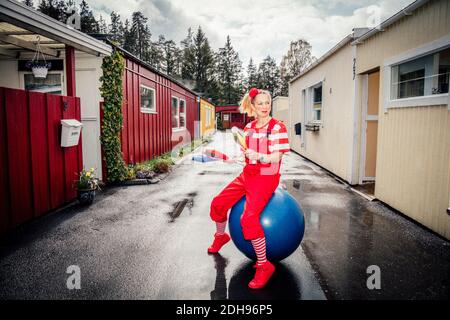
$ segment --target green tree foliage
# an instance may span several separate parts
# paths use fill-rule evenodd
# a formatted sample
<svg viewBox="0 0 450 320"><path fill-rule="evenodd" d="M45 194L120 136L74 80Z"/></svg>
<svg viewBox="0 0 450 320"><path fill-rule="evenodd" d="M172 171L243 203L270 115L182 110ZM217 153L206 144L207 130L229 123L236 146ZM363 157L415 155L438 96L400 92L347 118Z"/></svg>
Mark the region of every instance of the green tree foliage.
<svg viewBox="0 0 450 320"><path fill-rule="evenodd" d="M133 12L131 25L130 36L132 41L131 48L130 52L134 54L141 59L150 58L149 51L151 34L149 28L147 24L148 18L143 15L142 12Z"/></svg>
<svg viewBox="0 0 450 320"><path fill-rule="evenodd" d="M194 80L195 63L195 59L193 41L193 34L191 28L188 28L188 33L185 39L181 41L182 49L182 58L181 75L183 79Z"/></svg>
<svg viewBox="0 0 450 320"><path fill-rule="evenodd" d="M172 76L176 77L180 77L181 73L181 52L179 48L177 48L176 43L172 40L166 40L164 36L160 35L157 45L161 53L161 70L165 73Z"/></svg>
<svg viewBox="0 0 450 320"><path fill-rule="evenodd" d="M199 92L204 94L208 94L209 85L209 81L213 78L214 68L214 59L213 52L210 47L209 42L201 28L199 27L196 35L193 40L193 44L192 48L194 60L193 71L193 80L195 80L196 85L194 89Z"/></svg>
<svg viewBox="0 0 450 320"><path fill-rule="evenodd" d="M242 94L242 62L240 61L239 56L232 46L230 37L228 36L224 47L219 49L217 56L217 79L220 92L220 104L237 104Z"/></svg>
<svg viewBox="0 0 450 320"><path fill-rule="evenodd" d="M251 58L250 57L249 63L247 67L247 76L245 82L245 89L247 92L250 88L255 87L258 85L258 74L256 65L253 63L253 59Z"/></svg>
<svg viewBox="0 0 450 320"><path fill-rule="evenodd" d="M85 0L81 0L83 1L80 4L80 13L81 31L85 33L99 33L99 25L94 16L93 13L88 4Z"/></svg>
<svg viewBox="0 0 450 320"><path fill-rule="evenodd" d="M34 3L33 0L24 0L21 2L27 6L32 7L34 7Z"/></svg>
<svg viewBox="0 0 450 320"><path fill-rule="evenodd" d="M274 58L273 58L268 55L260 64L258 68L258 76L257 87L268 90L271 93L273 97L277 96L280 92L279 87L280 89L280 74L279 69Z"/></svg>
<svg viewBox="0 0 450 320"><path fill-rule="evenodd" d="M43 13L61 22L65 23L67 19L67 14L66 12L68 8L66 1L62 0L43 0L39 3L38 7L38 10Z"/></svg>
<svg viewBox="0 0 450 320"><path fill-rule="evenodd" d="M281 87L281 95L288 96L289 81L310 65L315 59L312 55L311 50L312 48L308 41L300 39L296 41L291 41L289 49L287 53L283 57L281 61L280 67Z"/></svg>
<svg viewBox="0 0 450 320"><path fill-rule="evenodd" d="M111 40L117 42L121 45L123 45L124 41L124 26L121 20L120 15L113 11L112 11L110 15L110 18L111 22L108 28Z"/></svg>

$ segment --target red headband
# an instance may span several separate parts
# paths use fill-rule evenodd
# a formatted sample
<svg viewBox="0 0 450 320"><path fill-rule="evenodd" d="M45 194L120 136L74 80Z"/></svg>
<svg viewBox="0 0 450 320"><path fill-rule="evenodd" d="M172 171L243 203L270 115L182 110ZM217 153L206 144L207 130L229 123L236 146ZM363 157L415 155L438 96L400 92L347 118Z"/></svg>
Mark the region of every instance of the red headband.
<svg viewBox="0 0 450 320"><path fill-rule="evenodd" d="M256 88L251 88L249 91L249 95L252 100L259 92L260 91Z"/></svg>

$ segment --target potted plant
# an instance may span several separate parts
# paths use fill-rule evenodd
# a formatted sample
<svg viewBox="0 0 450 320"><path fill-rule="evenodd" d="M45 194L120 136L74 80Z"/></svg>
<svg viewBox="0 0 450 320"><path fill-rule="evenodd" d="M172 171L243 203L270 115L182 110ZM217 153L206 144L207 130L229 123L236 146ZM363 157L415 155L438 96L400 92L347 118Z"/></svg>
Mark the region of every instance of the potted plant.
<svg viewBox="0 0 450 320"><path fill-rule="evenodd" d="M48 71L51 67L51 62L42 61L36 60L32 60L34 61L28 61L26 65L26 67L30 68L32 71L34 77L37 78L46 78L47 76Z"/></svg>
<svg viewBox="0 0 450 320"><path fill-rule="evenodd" d="M95 176L94 171L94 167L89 170L84 169L80 172L78 181L77 182L77 189L78 199L81 205L85 205L92 204L95 196L95 190L99 189L98 180Z"/></svg>
<svg viewBox="0 0 450 320"><path fill-rule="evenodd" d="M31 69L34 77L37 78L46 78L47 76L48 71L51 67L51 62L46 62L44 55L40 46L40 38L38 35L35 54L32 60L31 60L26 63L26 67ZM40 61L39 56L41 56L41 60Z"/></svg>

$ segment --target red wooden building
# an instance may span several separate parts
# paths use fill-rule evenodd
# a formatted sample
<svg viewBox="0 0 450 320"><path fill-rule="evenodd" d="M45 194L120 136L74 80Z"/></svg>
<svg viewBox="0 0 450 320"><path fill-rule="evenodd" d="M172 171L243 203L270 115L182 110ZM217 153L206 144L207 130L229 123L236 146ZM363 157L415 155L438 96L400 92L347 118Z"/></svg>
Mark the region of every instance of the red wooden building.
<svg viewBox="0 0 450 320"><path fill-rule="evenodd" d="M246 124L254 119L253 117L249 117L245 114L240 113L238 105L227 105L225 106L216 106L216 116L221 119L222 127L224 129L228 129L234 126L238 127L243 129Z"/></svg>
<svg viewBox="0 0 450 320"><path fill-rule="evenodd" d="M123 53L125 60L125 67L123 79L123 129L121 138L123 155L126 163L137 163L152 159L154 157L170 151L177 145L186 144L199 137L199 104L197 94L174 79L158 71L148 64L121 48L115 47Z"/></svg>
<svg viewBox="0 0 450 320"><path fill-rule="evenodd" d="M88 117L88 112L91 107L98 111L98 100L94 102L95 93L99 86L93 85L87 90L83 87L87 81L77 80L81 70L92 70L83 66L83 59L101 59L112 52L112 48L108 45L61 23L21 3L11 0L1 0L0 5L0 71L1 75L0 80L0 235L23 223L43 215L76 199L75 182L78 178L77 173L86 165L93 165L86 160L83 146L86 142L98 140L98 136L92 131L88 122L95 123L95 116ZM45 79L35 77L30 69L24 68L23 63L32 59L35 54L36 42L40 40L42 45L41 50L47 61L51 61L52 65ZM62 143L62 119L76 120L83 123L82 135L77 145L64 147ZM96 150L89 143L90 150Z"/></svg>

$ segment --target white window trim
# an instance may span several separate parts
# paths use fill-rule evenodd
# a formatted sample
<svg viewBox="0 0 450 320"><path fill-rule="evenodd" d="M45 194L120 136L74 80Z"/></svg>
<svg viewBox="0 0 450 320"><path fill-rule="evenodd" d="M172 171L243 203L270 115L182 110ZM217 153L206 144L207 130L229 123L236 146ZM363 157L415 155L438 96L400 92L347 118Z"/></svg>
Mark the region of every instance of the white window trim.
<svg viewBox="0 0 450 320"><path fill-rule="evenodd" d="M446 36L421 46L407 51L396 56L388 59L383 62L384 68L383 67L384 95L384 112L387 113L390 108L414 107L425 106L443 105L447 104L448 111L450 108L450 95L447 93L443 94L431 95L399 99L391 99L391 72L393 66L400 64L426 56L450 47L450 36Z"/></svg>
<svg viewBox="0 0 450 320"><path fill-rule="evenodd" d="M175 96L172 96L171 99L171 113L172 111L172 99L176 99L177 101L177 112L178 114L177 127L175 128L172 127L172 132L177 132L186 130L186 108L187 110L186 100ZM181 127L180 126L180 101L184 101L185 109L184 115L185 121L185 126Z"/></svg>
<svg viewBox="0 0 450 320"><path fill-rule="evenodd" d="M141 113L153 114L157 114L156 101L156 90L153 88L140 84L139 89L139 101L140 109ZM144 108L140 105L142 105L141 96L141 87L147 89L151 91L153 95L153 101L154 107L152 108Z"/></svg>
<svg viewBox="0 0 450 320"><path fill-rule="evenodd" d="M322 79L322 80L314 84L309 86L304 89L306 94L306 101L307 119L306 123L322 125L323 123L323 115L324 93L324 89L323 91L324 83L324 79ZM321 109L320 107L321 113L321 120L314 120L314 113L316 109L314 107L314 89L321 86L322 86L322 94Z"/></svg>

